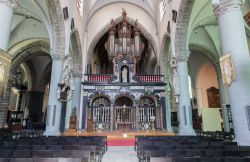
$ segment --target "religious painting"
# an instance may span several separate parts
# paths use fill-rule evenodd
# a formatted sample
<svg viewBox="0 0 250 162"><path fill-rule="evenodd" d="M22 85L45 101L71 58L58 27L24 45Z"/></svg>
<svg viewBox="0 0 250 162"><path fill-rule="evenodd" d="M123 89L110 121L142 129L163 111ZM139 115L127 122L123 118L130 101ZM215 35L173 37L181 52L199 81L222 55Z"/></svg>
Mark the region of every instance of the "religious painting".
<svg viewBox="0 0 250 162"><path fill-rule="evenodd" d="M244 19L248 25L249 27L250 25L250 12L249 12L245 14Z"/></svg>
<svg viewBox="0 0 250 162"><path fill-rule="evenodd" d="M224 85L225 84L230 85L233 80L235 80L235 74L233 65L232 60L231 54L229 54L231 53L227 54L221 57L220 60L220 64L222 75Z"/></svg>
<svg viewBox="0 0 250 162"><path fill-rule="evenodd" d="M216 87L212 87L208 89L207 88L207 92L208 104L209 108L220 108L221 106L220 102L220 98L219 89L215 88Z"/></svg>

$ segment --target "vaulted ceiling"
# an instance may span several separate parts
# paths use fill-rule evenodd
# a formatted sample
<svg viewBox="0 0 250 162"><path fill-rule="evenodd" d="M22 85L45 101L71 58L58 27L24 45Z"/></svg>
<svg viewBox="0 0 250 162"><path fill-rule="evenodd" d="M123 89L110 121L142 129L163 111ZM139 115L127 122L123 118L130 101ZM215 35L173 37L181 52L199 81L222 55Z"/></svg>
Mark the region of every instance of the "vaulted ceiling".
<svg viewBox="0 0 250 162"><path fill-rule="evenodd" d="M195 2L192 11L189 24L189 45L193 47L195 47L199 46L202 48L207 50L211 54L218 58L218 57L222 55L221 43L220 38L218 22L215 15L214 11L214 7L212 5L211 0L195 0ZM244 15L250 11L250 0L246 0L242 8L243 15ZM249 28L246 23L245 25L246 29L248 38L250 36L249 32Z"/></svg>
<svg viewBox="0 0 250 162"><path fill-rule="evenodd" d="M10 39L9 44L9 53L14 53L16 49L21 48L17 46L24 46L34 41L34 40L38 40L42 39L47 40L49 39L49 33L51 28L50 24L52 24L50 22L46 0L17 0L18 4L18 7L14 9L14 14L12 23Z"/></svg>

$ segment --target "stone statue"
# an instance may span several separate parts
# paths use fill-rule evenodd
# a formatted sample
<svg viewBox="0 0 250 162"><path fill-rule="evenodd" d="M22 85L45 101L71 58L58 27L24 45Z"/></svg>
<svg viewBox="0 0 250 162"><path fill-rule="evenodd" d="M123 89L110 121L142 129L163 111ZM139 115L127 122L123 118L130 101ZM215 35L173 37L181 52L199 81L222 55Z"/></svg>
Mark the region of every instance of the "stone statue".
<svg viewBox="0 0 250 162"><path fill-rule="evenodd" d="M111 19L110 24L110 31L115 31L115 24L114 19Z"/></svg>
<svg viewBox="0 0 250 162"><path fill-rule="evenodd" d="M128 71L126 67L124 67L122 71L122 81L123 83L127 83L128 81L127 74L128 76Z"/></svg>
<svg viewBox="0 0 250 162"><path fill-rule="evenodd" d="M22 82L21 73L19 69L16 71L16 73L14 83L15 87L20 90L22 86Z"/></svg>
<svg viewBox="0 0 250 162"><path fill-rule="evenodd" d="M76 129L77 121L77 109L75 106L72 110L70 118L70 123L69 128L72 129Z"/></svg>
<svg viewBox="0 0 250 162"><path fill-rule="evenodd" d="M58 99L60 100L67 101L71 99L72 98L73 88L73 83L72 72L70 64L70 57L68 54L65 58L65 60L63 66L62 78L60 83L57 85L59 86L58 91Z"/></svg>
<svg viewBox="0 0 250 162"><path fill-rule="evenodd" d="M71 115L72 116L76 116L77 108L75 106L72 110Z"/></svg>

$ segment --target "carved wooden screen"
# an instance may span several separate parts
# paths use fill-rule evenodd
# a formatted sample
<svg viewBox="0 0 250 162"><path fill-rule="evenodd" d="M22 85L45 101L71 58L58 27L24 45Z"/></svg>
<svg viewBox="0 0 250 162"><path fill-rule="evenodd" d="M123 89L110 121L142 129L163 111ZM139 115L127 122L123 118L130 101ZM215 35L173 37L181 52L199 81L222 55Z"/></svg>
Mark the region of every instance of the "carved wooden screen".
<svg viewBox="0 0 250 162"><path fill-rule="evenodd" d="M208 106L211 108L220 108L221 106L220 102L220 98L219 89L215 88L216 87L212 87L208 89L207 90Z"/></svg>

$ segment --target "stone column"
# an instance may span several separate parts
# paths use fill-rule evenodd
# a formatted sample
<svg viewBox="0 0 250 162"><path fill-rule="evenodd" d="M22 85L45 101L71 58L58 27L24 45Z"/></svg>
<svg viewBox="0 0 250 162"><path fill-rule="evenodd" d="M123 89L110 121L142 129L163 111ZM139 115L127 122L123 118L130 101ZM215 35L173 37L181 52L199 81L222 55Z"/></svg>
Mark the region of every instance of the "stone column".
<svg viewBox="0 0 250 162"><path fill-rule="evenodd" d="M229 85L229 92L231 104L232 113L234 129L235 133L235 139L239 145L250 145L250 133L246 111L245 107L250 104L249 100L250 98L250 63L250 59L247 41L246 34L243 17L241 10L242 0L220 0L220 3L215 7L215 11L218 18L219 25L223 52L224 54L231 53L232 57L232 61L235 72L236 79Z"/></svg>
<svg viewBox="0 0 250 162"><path fill-rule="evenodd" d="M164 76L164 82L166 83L165 90L165 96L164 94L165 101L164 105L161 106L165 107L165 114L164 114L166 119L165 123L166 127L166 130L169 132L173 132L171 121L171 111L170 100L169 87L168 78L167 67L166 65L168 61L167 62L166 56L162 56L162 58L160 64L161 64L163 68L162 67L162 72ZM160 75L160 72L159 73Z"/></svg>
<svg viewBox="0 0 250 162"><path fill-rule="evenodd" d="M114 129L114 104L111 104L111 106L110 111L111 109L110 118L110 131L113 131ZM114 102L113 101L113 103L114 103Z"/></svg>
<svg viewBox="0 0 250 162"><path fill-rule="evenodd" d="M229 132L230 130L229 128L228 113L227 109L225 105L228 104L229 104L229 103L226 96L227 91L227 87L223 84L222 77L220 74L217 74L218 78L217 79L219 84L220 90L220 96L221 106L223 118L223 124L224 130L225 132ZM221 71L219 70L217 69L217 71Z"/></svg>
<svg viewBox="0 0 250 162"><path fill-rule="evenodd" d="M166 112L165 110L166 115L165 113L166 119L166 128L168 132L173 132L173 130L171 122L171 109L170 100L169 85L166 85L165 88L165 108Z"/></svg>
<svg viewBox="0 0 250 162"><path fill-rule="evenodd" d="M80 110L81 94L81 88L82 74L80 73L74 73L73 75L74 89L72 101L72 110L75 106L77 110L77 120L79 121L81 113L80 115ZM79 123L78 124L79 126Z"/></svg>
<svg viewBox="0 0 250 162"><path fill-rule="evenodd" d="M0 27L1 25L0 32L0 36L1 34L0 41L0 49L7 51L11 31L11 27L13 15L13 8L17 6L16 2L13 0L0 0Z"/></svg>
<svg viewBox="0 0 250 162"><path fill-rule="evenodd" d="M176 59L177 65L177 69L179 85L179 111L178 109L179 117L179 135L195 135L195 133L193 129L192 118L192 111L190 101L189 89L188 80L188 68L187 64L188 58L186 57L179 57L177 58Z"/></svg>
<svg viewBox="0 0 250 162"><path fill-rule="evenodd" d="M52 55L52 61L53 59L52 66L51 78L50 89L47 114L46 126L46 130L44 133L44 135L49 136L56 136L60 135L60 127L61 109L62 103L58 99L57 95L58 87L58 83L60 82L62 70L63 62L65 57L63 56L65 55Z"/></svg>

